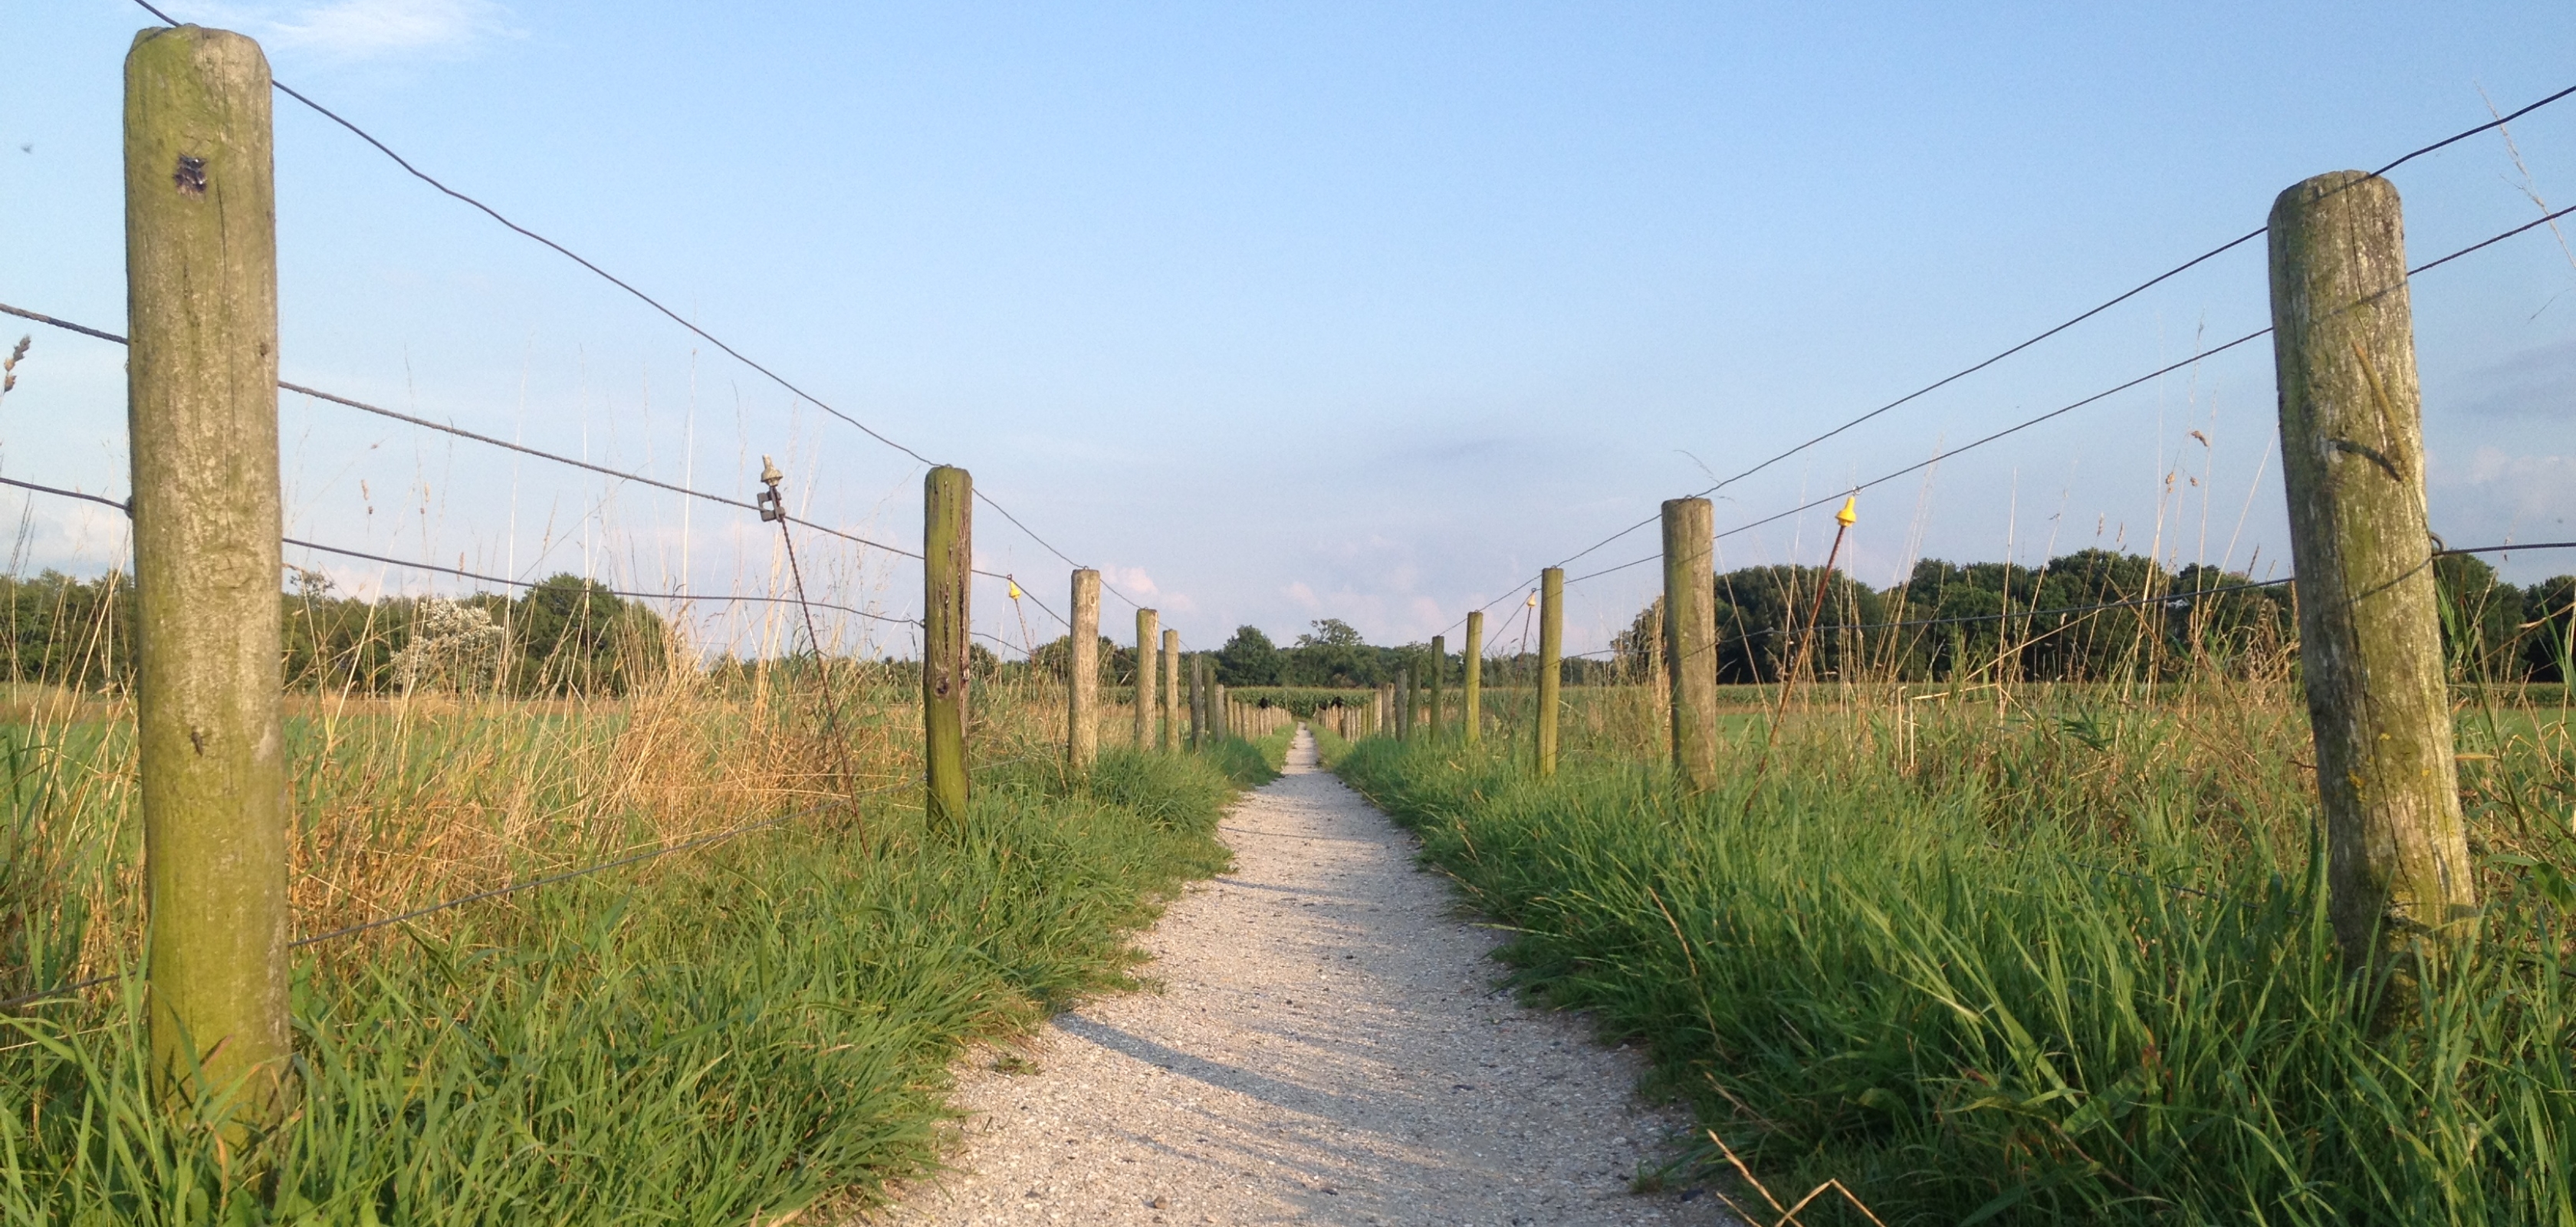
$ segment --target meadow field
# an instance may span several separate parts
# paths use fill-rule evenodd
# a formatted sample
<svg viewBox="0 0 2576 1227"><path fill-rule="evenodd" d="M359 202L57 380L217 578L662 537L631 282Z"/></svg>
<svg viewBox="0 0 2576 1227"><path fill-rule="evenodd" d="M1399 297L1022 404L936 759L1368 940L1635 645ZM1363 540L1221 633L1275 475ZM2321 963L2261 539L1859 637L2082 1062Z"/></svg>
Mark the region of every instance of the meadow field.
<svg viewBox="0 0 2576 1227"><path fill-rule="evenodd" d="M2561 687L2461 687L2456 693L2462 788L2486 909L2478 946L2408 989L2347 976L2327 922L2306 716L2287 672L2141 684L1833 684L1802 689L1772 734L1777 687L1728 687L1718 789L1686 796L1670 780L1658 686L1568 688L1559 773L1543 780L1532 770L1527 691L1488 688L1482 737L1371 738L1332 755L1334 769L1421 835L1428 858L1513 939L1503 953L1519 986L1550 1004L1593 1012L1606 1039L1644 1044L1660 1091L1678 1096L1783 1199L1838 1178L1884 1222L2576 1223L2576 989L2569 976L2576 764ZM1776 1218L1713 1143L1665 1177L1716 1180L1766 1223ZM1809 1223L1868 1221L1831 1194L1800 1212Z"/></svg>
<svg viewBox="0 0 2576 1227"><path fill-rule="evenodd" d="M0 1223L776 1222L872 1201L937 1157L949 1065L978 1041L1008 1036L1079 994L1126 984L1128 939L1182 883L1226 864L1213 825L1234 790L1268 777L1289 732L1172 755L1134 749L1131 708L1106 707L1100 763L1078 779L1063 771L1064 690L1041 672L994 667L975 692L973 809L963 825L926 823L919 788L919 686L896 667L836 663L830 698L811 669L640 671L611 693L542 696L306 687L288 701L296 935L294 998L299 1102L279 1128L249 1138L161 1110L149 1071L141 976L143 908L131 710L118 688L19 683L0 702L10 806L0 843L0 998L98 978L101 983L0 1010ZM384 922L459 897L463 905Z"/></svg>

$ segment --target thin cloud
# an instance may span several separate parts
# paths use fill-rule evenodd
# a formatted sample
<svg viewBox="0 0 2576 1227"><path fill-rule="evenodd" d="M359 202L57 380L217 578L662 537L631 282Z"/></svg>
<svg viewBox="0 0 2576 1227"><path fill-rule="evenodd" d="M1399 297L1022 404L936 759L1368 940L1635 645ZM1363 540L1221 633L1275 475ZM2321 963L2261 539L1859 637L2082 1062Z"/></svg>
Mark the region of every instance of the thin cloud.
<svg viewBox="0 0 2576 1227"><path fill-rule="evenodd" d="M318 53L331 58L354 61L423 54L459 54L493 38L516 37L520 32L507 23L508 12L492 0L340 0L336 3L305 8L291 18L269 22L273 38L282 46Z"/></svg>

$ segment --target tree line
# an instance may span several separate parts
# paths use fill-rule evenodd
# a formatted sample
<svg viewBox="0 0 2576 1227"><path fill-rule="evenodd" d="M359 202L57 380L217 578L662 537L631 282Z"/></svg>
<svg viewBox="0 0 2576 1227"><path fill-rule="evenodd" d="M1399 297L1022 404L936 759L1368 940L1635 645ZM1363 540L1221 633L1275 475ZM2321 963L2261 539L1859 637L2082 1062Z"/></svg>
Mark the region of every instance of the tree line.
<svg viewBox="0 0 2576 1227"><path fill-rule="evenodd" d="M2196 670L2238 675L2294 665L2295 597L2291 584L2261 584L2243 572L2197 564L2170 571L2151 557L2087 548L2037 566L1921 560L1900 583L1876 590L1842 572L1790 565L1750 567L1723 573L1713 581L1721 683L1774 683L1787 670L1809 625L1816 627L1805 665L1814 676L1939 681L1995 676L2034 681L2168 680ZM2444 556L2433 561L2454 677L2483 681L2564 681L2576 649L2576 576L2558 576L2524 588L2501 581L2491 566L2475 556ZM1284 646L1256 627L1244 625L1209 656L1217 679L1230 687L1366 688L1429 666L1429 644L1371 645L1347 622L1325 618ZM1607 659L1570 658L1562 662L1567 685L1614 684L1638 680L1661 668L1662 602L1657 597L1613 640ZM1535 670L1535 652L1494 653L1488 642L1487 677L1504 685ZM1104 682L1132 684L1135 652L1104 637L1100 643ZM1035 666L1060 677L1069 659L1069 639L1061 637L1037 650ZM1450 650L1443 663L1453 676L1462 658Z"/></svg>
<svg viewBox="0 0 2576 1227"><path fill-rule="evenodd" d="M2234 675L2295 665L2296 611L2292 584L2259 584L2247 574L2199 564L2170 571L2150 557L2086 548L2034 568L2008 563L1917 562L1905 580L1881 590L1807 566L1753 567L1720 574L1714 583L1720 681L1735 684L1774 682L1790 667L1811 624L1806 664L1815 676L1940 681L1985 677L2040 681L2166 680L2199 671ZM2453 677L2479 681L2564 681L2576 577L2560 576L2523 588L2501 581L2487 562L2465 555L2433 559ZM1657 598L1614 640L1615 658L1633 675L1660 666L1662 603Z"/></svg>
<svg viewBox="0 0 2576 1227"><path fill-rule="evenodd" d="M281 591L283 671L289 691L383 694L427 691L533 697L621 694L664 669L670 644L664 622L647 607L573 574L557 574L514 597L483 593L454 598L385 597L374 600L336 595L328 576L303 570L293 591ZM50 569L30 577L0 576L0 606L8 615L8 679L93 690L130 687L134 665L132 580L119 570L84 580Z"/></svg>

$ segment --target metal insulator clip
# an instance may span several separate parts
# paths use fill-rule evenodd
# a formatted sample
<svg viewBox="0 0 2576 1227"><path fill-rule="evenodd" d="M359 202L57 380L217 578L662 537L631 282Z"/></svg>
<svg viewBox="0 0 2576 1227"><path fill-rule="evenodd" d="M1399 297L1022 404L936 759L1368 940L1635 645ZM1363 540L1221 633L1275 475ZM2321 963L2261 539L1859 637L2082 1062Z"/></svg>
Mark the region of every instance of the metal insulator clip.
<svg viewBox="0 0 2576 1227"><path fill-rule="evenodd" d="M786 518L780 487L783 476L769 456L763 455L764 469L760 479L766 488L755 497L761 520L765 522L777 522Z"/></svg>

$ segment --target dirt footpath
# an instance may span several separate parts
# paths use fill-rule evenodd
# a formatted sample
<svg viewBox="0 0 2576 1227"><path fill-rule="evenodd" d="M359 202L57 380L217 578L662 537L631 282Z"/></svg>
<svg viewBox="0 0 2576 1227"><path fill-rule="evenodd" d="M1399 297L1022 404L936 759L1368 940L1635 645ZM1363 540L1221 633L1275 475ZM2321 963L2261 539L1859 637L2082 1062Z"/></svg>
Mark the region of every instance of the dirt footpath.
<svg viewBox="0 0 2576 1227"><path fill-rule="evenodd" d="M1494 988L1493 935L1455 918L1442 879L1414 868L1412 841L1340 782L1314 767L1311 743L1302 735L1285 777L1247 797L1223 824L1236 872L1192 889L1143 940L1164 990L1103 999L1055 1019L1032 1047L965 1076L958 1101L971 1112L955 1172L872 1219L908 1227L953 1224L1699 1224L1731 1222L1712 1196L1632 1195L1633 1177L1664 1159L1687 1119L1634 1102L1638 1060L1592 1044L1579 1020L1525 1009Z"/></svg>

